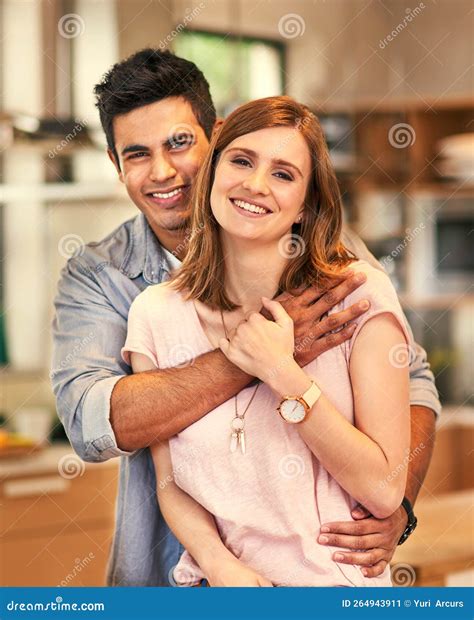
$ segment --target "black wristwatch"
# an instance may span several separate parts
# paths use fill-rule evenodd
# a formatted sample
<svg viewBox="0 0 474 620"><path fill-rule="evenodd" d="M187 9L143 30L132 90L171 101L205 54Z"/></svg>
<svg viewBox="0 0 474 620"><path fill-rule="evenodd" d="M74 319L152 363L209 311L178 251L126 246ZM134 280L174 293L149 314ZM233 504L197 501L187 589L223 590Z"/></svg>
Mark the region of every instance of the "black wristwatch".
<svg viewBox="0 0 474 620"><path fill-rule="evenodd" d="M415 529L417 525L417 519L413 511L413 508L409 500L405 496L402 501L402 506L405 510L408 516L408 520L407 525L397 545L403 544L412 533Z"/></svg>

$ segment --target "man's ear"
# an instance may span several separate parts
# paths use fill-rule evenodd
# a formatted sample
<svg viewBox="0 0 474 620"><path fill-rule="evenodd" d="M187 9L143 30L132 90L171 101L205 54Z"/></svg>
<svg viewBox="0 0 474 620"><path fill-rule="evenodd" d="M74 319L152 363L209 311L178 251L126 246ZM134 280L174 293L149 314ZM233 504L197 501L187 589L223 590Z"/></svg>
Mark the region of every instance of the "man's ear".
<svg viewBox="0 0 474 620"><path fill-rule="evenodd" d="M109 147L107 151L108 156L111 161L116 169L117 173L118 173L119 179L122 183L124 182L123 178L123 174L120 167L119 163L116 158L113 152Z"/></svg>
<svg viewBox="0 0 474 620"><path fill-rule="evenodd" d="M224 120L223 118L217 118L213 127L213 132L211 133L215 134L218 131L222 124L223 124Z"/></svg>

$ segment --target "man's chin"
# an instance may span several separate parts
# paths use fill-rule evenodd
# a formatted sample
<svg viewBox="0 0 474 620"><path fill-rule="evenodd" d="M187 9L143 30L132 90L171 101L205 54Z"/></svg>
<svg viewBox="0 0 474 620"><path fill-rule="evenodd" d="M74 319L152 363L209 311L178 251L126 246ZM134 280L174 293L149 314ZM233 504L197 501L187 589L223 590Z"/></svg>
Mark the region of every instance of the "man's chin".
<svg viewBox="0 0 474 620"><path fill-rule="evenodd" d="M190 213L189 209L183 209L182 211L174 210L165 213L161 212L151 211L147 209L144 214L148 222L152 228L158 227L162 230L165 230L169 232L177 232L186 230L190 224Z"/></svg>

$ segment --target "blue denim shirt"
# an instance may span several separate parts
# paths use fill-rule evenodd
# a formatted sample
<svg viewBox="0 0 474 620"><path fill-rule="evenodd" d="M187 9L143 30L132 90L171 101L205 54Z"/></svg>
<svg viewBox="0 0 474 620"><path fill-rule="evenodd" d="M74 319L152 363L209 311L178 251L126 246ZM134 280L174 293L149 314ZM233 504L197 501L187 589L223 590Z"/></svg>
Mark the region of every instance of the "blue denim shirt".
<svg viewBox="0 0 474 620"><path fill-rule="evenodd" d="M111 394L116 382L132 371L121 359L120 351L126 339L128 310L135 297L149 285L159 283L168 278L173 257L162 248L142 214L123 224L101 242L88 244L80 254L70 259L62 272L55 304L56 313L53 323L53 359L51 375L57 402L57 410L73 448L84 461L98 462L121 456L119 488L116 511L116 527L108 570L107 584L117 586L169 586L174 583L170 575L184 549L169 530L160 512L156 497L156 478L149 449L144 449L129 453L119 449L109 420ZM425 352L417 345L410 368L412 404L421 404L439 413L440 406ZM362 258L374 264L375 260L357 237L345 230L344 242Z"/></svg>

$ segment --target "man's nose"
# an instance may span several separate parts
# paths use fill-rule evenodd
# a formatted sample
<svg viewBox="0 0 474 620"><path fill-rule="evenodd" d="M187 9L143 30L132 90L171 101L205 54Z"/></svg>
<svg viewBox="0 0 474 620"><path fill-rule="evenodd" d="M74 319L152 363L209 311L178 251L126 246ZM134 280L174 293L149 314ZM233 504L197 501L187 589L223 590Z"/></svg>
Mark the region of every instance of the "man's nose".
<svg viewBox="0 0 474 620"><path fill-rule="evenodd" d="M165 154L160 153L154 156L152 160L150 172L150 180L157 183L162 183L167 181L175 176L177 172L172 163L171 159Z"/></svg>
<svg viewBox="0 0 474 620"><path fill-rule="evenodd" d="M262 194L267 195L269 192L268 186L266 178L266 171L257 169L254 169L252 173L248 175L243 183L243 187L250 192L254 194Z"/></svg>

